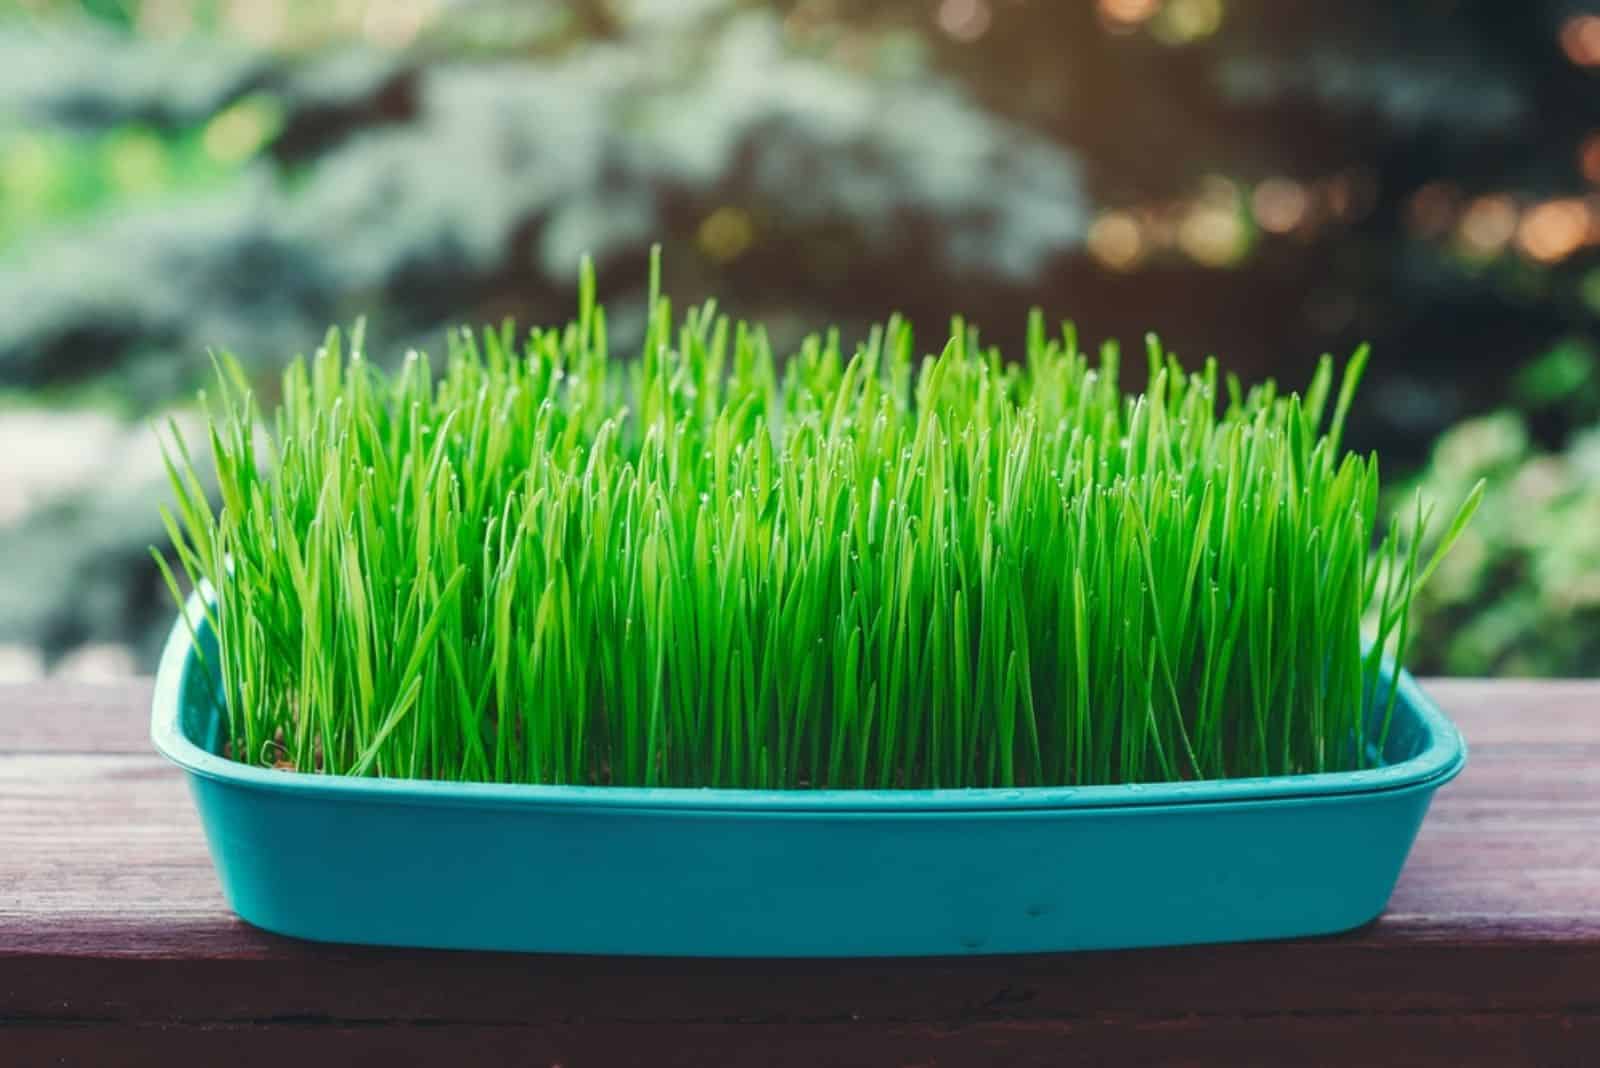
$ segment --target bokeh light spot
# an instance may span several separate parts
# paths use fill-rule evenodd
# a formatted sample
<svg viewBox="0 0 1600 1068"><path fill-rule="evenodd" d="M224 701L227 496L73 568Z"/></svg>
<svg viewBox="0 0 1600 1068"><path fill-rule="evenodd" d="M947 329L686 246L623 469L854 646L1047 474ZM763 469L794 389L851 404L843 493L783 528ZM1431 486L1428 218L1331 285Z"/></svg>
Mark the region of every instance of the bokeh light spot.
<svg viewBox="0 0 1600 1068"><path fill-rule="evenodd" d="M1569 18L1562 26L1559 37L1561 48L1571 62L1579 66L1587 67L1600 66L1600 15L1585 14Z"/></svg>
<svg viewBox="0 0 1600 1068"><path fill-rule="evenodd" d="M1104 19L1114 27L1127 28L1148 21L1160 11L1161 5L1160 0L1099 0L1099 9Z"/></svg>
<svg viewBox="0 0 1600 1068"><path fill-rule="evenodd" d="M1585 242L1589 229L1589 212L1583 201L1569 198L1547 201L1537 205L1526 213L1517 230L1517 245L1529 257L1541 263L1552 263L1569 256Z"/></svg>
<svg viewBox="0 0 1600 1068"><path fill-rule="evenodd" d="M724 206L715 210L702 221L697 232L698 244L705 254L719 263L726 263L735 259L747 250L754 240L754 224L748 212L734 206Z"/></svg>
<svg viewBox="0 0 1600 1068"><path fill-rule="evenodd" d="M240 101L220 112L207 123L202 135L202 144L208 156L221 164L237 164L255 155L279 130L282 120L281 110L271 98L257 95Z"/></svg>
<svg viewBox="0 0 1600 1068"><path fill-rule="evenodd" d="M1245 235L1244 228L1235 212L1207 206L1200 206L1191 211L1179 226L1178 243L1188 255L1197 262L1207 267L1222 267L1236 263L1244 255Z"/></svg>
<svg viewBox="0 0 1600 1068"><path fill-rule="evenodd" d="M1132 216L1122 211L1113 211L1100 216L1092 225L1087 236L1087 248L1096 261L1113 270L1126 271L1133 269L1144 257L1146 243L1139 222Z"/></svg>
<svg viewBox="0 0 1600 1068"><path fill-rule="evenodd" d="M992 22L992 12L987 0L943 0L938 9L937 20L940 27L946 34L957 40L966 42L975 41L986 32Z"/></svg>
<svg viewBox="0 0 1600 1068"><path fill-rule="evenodd" d="M1220 29L1224 15L1224 6L1221 0L1169 0L1162 12L1160 28L1166 38L1176 44L1190 43L1212 35Z"/></svg>
<svg viewBox="0 0 1600 1068"><path fill-rule="evenodd" d="M1263 229L1276 234L1286 234L1292 232L1304 222L1308 213L1309 199L1304 188L1299 182L1284 177L1273 177L1263 181L1255 189L1252 198L1252 209L1257 222Z"/></svg>
<svg viewBox="0 0 1600 1068"><path fill-rule="evenodd" d="M1491 256L1501 251L1517 231L1518 211L1510 196L1503 194L1492 194L1475 198L1468 206L1459 223L1458 236L1467 253L1484 257Z"/></svg>

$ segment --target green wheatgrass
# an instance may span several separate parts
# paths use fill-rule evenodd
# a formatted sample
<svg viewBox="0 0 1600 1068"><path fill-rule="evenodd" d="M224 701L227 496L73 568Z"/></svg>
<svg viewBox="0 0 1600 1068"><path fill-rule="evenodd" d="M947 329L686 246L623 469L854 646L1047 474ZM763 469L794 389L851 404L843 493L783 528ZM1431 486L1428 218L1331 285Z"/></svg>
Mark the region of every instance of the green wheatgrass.
<svg viewBox="0 0 1600 1068"><path fill-rule="evenodd" d="M908 325L892 319L849 355L831 332L779 362L761 330L701 306L678 319L654 282L644 352L626 363L608 356L605 318L586 267L577 320L563 328L454 334L442 374L415 353L386 374L333 331L313 358L289 365L263 456L257 407L238 367L221 360L209 431L222 507L214 511L181 440L169 468L178 503L166 526L189 581L209 583L230 755L251 763L326 773L477 781L768 788L897 788L1119 783L1347 770L1370 763L1394 709L1379 662L1404 656L1409 601L1477 504L1472 494L1426 561L1393 530L1376 542L1378 459L1341 452L1340 434L1367 355L1358 351L1339 381L1325 358L1302 397L1221 377L1213 360L1192 374L1150 340L1148 390L1124 393L1114 346L1092 358L1034 314L1022 363L1008 363L958 319L938 355L917 357ZM1364 646L1360 620L1370 606L1379 626Z"/></svg>

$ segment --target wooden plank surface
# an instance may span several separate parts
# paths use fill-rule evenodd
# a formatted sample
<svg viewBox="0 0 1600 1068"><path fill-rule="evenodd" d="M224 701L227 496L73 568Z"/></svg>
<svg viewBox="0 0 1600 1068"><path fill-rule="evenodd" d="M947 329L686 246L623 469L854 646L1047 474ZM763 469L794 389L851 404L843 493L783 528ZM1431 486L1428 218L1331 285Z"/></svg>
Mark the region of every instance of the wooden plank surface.
<svg viewBox="0 0 1600 1068"><path fill-rule="evenodd" d="M1600 683L1438 682L1426 685L1463 728L1473 752L1466 773L1438 796L1386 915L1361 932L1321 940L1149 951L903 961L689 961L394 951L303 944L250 929L225 910L183 780L148 749L148 685L0 687L0 1065L76 1063L352 1063L382 1056L386 1063L429 1063L448 1055L541 1064L1050 1064L1081 1063L1600 1064L1600 701Z"/></svg>

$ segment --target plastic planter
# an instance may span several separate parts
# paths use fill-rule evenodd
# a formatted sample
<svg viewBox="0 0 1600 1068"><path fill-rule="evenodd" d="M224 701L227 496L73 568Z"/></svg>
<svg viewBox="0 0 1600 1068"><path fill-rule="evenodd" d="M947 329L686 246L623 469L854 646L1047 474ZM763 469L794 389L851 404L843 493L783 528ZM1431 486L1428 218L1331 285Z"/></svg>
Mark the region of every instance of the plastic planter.
<svg viewBox="0 0 1600 1068"><path fill-rule="evenodd" d="M183 621L173 628L157 677L151 730L156 748L186 771L226 897L241 918L271 931L314 940L390 945L577 953L792 957L1008 953L1166 945L1316 935L1359 927L1383 910L1435 790L1460 772L1466 753L1460 734L1403 671L1382 767L1357 772L1164 784L1058 788L880 791L715 790L468 784L299 774L246 766L218 756L221 728Z"/></svg>

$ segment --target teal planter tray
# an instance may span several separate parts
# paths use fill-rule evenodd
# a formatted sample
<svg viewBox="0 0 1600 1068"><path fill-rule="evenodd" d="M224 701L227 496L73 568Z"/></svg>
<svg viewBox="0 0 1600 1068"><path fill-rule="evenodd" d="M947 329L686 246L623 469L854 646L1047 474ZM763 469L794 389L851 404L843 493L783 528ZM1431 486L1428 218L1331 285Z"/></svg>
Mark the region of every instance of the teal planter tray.
<svg viewBox="0 0 1600 1068"><path fill-rule="evenodd" d="M1012 789L869 791L782 791L469 784L313 775L248 767L220 756L221 723L182 621L174 627L158 672L151 731L156 748L186 771L225 894L242 919L273 932L322 941L438 948L696 956L847 957L1063 951L1279 938L1340 932L1369 922L1384 908L1435 790L1460 772L1466 756L1461 735L1403 671L1382 767L1356 772L1168 784Z"/></svg>

